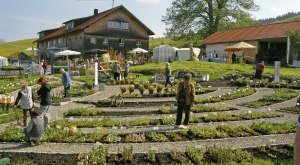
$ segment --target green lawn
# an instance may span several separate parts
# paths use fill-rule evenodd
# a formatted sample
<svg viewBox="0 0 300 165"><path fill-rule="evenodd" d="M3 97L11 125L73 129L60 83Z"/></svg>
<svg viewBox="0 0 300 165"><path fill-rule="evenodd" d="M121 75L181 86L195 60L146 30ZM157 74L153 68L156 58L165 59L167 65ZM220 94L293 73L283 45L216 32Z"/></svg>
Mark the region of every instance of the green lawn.
<svg viewBox="0 0 300 165"><path fill-rule="evenodd" d="M171 67L173 71L176 70L186 70L191 71L197 74L208 74L210 75L210 79L214 80L219 78L223 76L227 76L235 73L238 74L247 74L249 75L254 74L255 70L253 69L253 65L245 64L225 64L209 62L187 61L177 61L171 63ZM146 75L153 75L156 73L164 73L165 63L150 63L145 65L131 66L131 71L134 72L142 73ZM281 68L281 75L284 77L291 77L300 78L300 68ZM274 73L274 67L270 66L268 66L265 70L264 75L273 75Z"/></svg>
<svg viewBox="0 0 300 165"><path fill-rule="evenodd" d="M27 55L31 55L31 51L25 51L27 48L32 47L32 43L37 39L35 38L31 39L28 39L16 41L10 42L0 43L0 56L8 57L9 56L17 52L23 52L27 54Z"/></svg>

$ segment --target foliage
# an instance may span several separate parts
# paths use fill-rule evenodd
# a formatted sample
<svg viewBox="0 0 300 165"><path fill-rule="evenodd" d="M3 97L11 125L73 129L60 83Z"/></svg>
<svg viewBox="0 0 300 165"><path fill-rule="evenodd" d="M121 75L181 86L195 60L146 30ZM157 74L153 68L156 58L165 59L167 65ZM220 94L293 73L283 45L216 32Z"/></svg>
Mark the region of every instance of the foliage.
<svg viewBox="0 0 300 165"><path fill-rule="evenodd" d="M191 158L194 163L198 164L202 164L203 162L205 151L204 151L201 149L193 147L189 147L188 149L187 147L185 151L190 158Z"/></svg>
<svg viewBox="0 0 300 165"><path fill-rule="evenodd" d="M296 91L291 89L276 89L274 94L264 96L263 99L258 100L256 101L248 102L243 104L244 106L248 106L251 107L256 108L264 106L267 106L276 103L278 103L289 100L293 98L298 96L300 94Z"/></svg>
<svg viewBox="0 0 300 165"><path fill-rule="evenodd" d="M21 110L20 109L16 109L18 110L14 110L13 112L7 111L9 112L1 112L4 114L0 116L0 125L2 124L11 122L17 120L18 118L20 119L22 118L22 114L23 114Z"/></svg>
<svg viewBox="0 0 300 165"><path fill-rule="evenodd" d="M146 142L146 139L145 134L127 134L125 137L124 142L129 143L142 143Z"/></svg>
<svg viewBox="0 0 300 165"><path fill-rule="evenodd" d="M256 90L253 88L243 88L235 90L234 90L230 92L226 93L225 94L210 98L203 98L197 99L196 98L195 103L199 104L199 103L203 104L204 103L212 103L224 101L236 99L252 95L252 94L256 93Z"/></svg>
<svg viewBox="0 0 300 165"><path fill-rule="evenodd" d="M243 163L247 162L248 163L252 163L253 161L253 155L250 153L246 151L240 150L236 150L225 148L211 147L207 149L206 158L212 162L219 164L229 164L234 162L237 163Z"/></svg>
<svg viewBox="0 0 300 165"><path fill-rule="evenodd" d="M220 112L227 111L238 110L235 108L227 106L229 105L224 105L225 104L221 105L212 106L204 105L197 105L192 107L191 110L191 111L195 113L210 112Z"/></svg>
<svg viewBox="0 0 300 165"><path fill-rule="evenodd" d="M84 164L99 164L104 165L108 164L105 162L107 161L106 157L109 156L108 150L110 150L102 145L98 147L93 149L93 150L89 152L87 156L86 156L84 160Z"/></svg>
<svg viewBox="0 0 300 165"><path fill-rule="evenodd" d="M151 40L150 41L149 45L149 49L152 50L156 47L162 44L166 44L179 48L183 48L190 47L190 43L192 43L196 46L201 45L201 39L197 38L199 37L194 37L190 38L188 37L176 38L167 37L163 38L154 38Z"/></svg>
<svg viewBox="0 0 300 165"><path fill-rule="evenodd" d="M270 134L281 134L292 133L296 131L296 124L293 122L276 123L260 122L261 123L256 122L252 124L252 129L263 134L269 135Z"/></svg>
<svg viewBox="0 0 300 165"><path fill-rule="evenodd" d="M76 109L72 109L64 113L65 116L100 116L102 114L103 110L99 109L82 108L74 108Z"/></svg>
<svg viewBox="0 0 300 165"><path fill-rule="evenodd" d="M0 133L0 141L3 142L19 142L23 140L24 139L24 135L21 129L17 127L13 126L12 127L8 127L8 128L3 131L5 132Z"/></svg>
<svg viewBox="0 0 300 165"><path fill-rule="evenodd" d="M191 31L202 33L204 38L223 28L226 29L232 27L231 25L236 23L238 25L242 26L248 25L253 23L251 16L250 11L256 11L259 7L255 5L253 0L223 1L215 0L211 0L207 1L203 0L199 1L195 0L181 0L177 1L173 1L172 6L167 9L167 13L163 17L162 21L168 26L167 31L168 36L181 36L184 34L190 34Z"/></svg>
<svg viewBox="0 0 300 165"><path fill-rule="evenodd" d="M258 119L265 118L266 118L282 117L283 115L282 114L274 113L256 112L248 114L224 114L220 113L216 114L208 114L208 116L203 118L203 121L206 122L213 122L230 121L248 120Z"/></svg>
<svg viewBox="0 0 300 165"><path fill-rule="evenodd" d="M300 33L298 32L289 31L288 34L288 35L290 38L291 45L290 46L290 52L291 56L295 59L293 60L300 60ZM300 16L299 17L300 19Z"/></svg>
<svg viewBox="0 0 300 165"><path fill-rule="evenodd" d="M148 141L155 142L167 142L168 140L168 138L163 134L161 133L151 132L147 134L146 137L150 140Z"/></svg>

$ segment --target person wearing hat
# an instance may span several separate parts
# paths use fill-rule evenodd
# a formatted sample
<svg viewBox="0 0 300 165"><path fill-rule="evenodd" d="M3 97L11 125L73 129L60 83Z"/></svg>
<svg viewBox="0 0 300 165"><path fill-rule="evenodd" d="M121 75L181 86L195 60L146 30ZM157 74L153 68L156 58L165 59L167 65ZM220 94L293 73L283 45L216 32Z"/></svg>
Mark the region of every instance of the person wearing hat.
<svg viewBox="0 0 300 165"><path fill-rule="evenodd" d="M195 88L193 84L191 83L192 75L190 74L186 74L183 79L183 81L179 83L177 90L176 98L178 105L176 121L176 126L180 128L186 129L189 122L190 114L191 106L192 108L195 98ZM184 125L181 125L182 121L182 115L184 111L185 113L185 118L183 124Z"/></svg>
<svg viewBox="0 0 300 165"><path fill-rule="evenodd" d="M44 125L44 121L43 116L42 116L40 111L32 111L31 113L32 117L26 128L24 128L24 132L25 136L24 141L30 145L31 145L31 142L34 142L35 145L39 145L41 139L43 135L45 127Z"/></svg>
<svg viewBox="0 0 300 165"><path fill-rule="evenodd" d="M169 86L167 85L173 86L173 85L170 79L172 75L171 74L171 68L169 63L167 61L165 71L166 80L165 87Z"/></svg>
<svg viewBox="0 0 300 165"><path fill-rule="evenodd" d="M119 63L117 62L116 61L112 68L112 72L114 76L114 79L115 81L120 80L121 68Z"/></svg>
<svg viewBox="0 0 300 165"><path fill-rule="evenodd" d="M60 72L62 75L61 79L64 87L64 98L70 97L69 96L69 95L68 91L70 90L72 83L72 82L68 73L62 68L61 67Z"/></svg>

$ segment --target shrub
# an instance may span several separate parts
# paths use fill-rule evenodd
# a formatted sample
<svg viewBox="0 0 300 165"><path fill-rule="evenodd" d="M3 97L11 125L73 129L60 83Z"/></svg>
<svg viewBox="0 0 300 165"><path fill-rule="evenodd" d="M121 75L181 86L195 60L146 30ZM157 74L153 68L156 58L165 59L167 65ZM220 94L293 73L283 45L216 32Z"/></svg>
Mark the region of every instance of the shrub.
<svg viewBox="0 0 300 165"><path fill-rule="evenodd" d="M145 89L144 86L139 86L138 91L139 89L140 94L144 94Z"/></svg>
<svg viewBox="0 0 300 165"><path fill-rule="evenodd" d="M122 86L120 88L122 94L126 93L127 89L126 87Z"/></svg>
<svg viewBox="0 0 300 165"><path fill-rule="evenodd" d="M161 93L164 87L163 85L157 85L157 93Z"/></svg>
<svg viewBox="0 0 300 165"><path fill-rule="evenodd" d="M203 162L205 152L201 149L192 147L190 148L186 148L185 152L187 153L187 154L192 160L195 164L202 164L202 160Z"/></svg>
<svg viewBox="0 0 300 165"><path fill-rule="evenodd" d="M127 134L125 137L124 142L129 143L142 143L146 142L146 138L145 134Z"/></svg>
<svg viewBox="0 0 300 165"><path fill-rule="evenodd" d="M132 120L131 120L129 124L133 126L143 126L151 124L150 123L150 119L146 117L142 117L144 118L135 118Z"/></svg>
<svg viewBox="0 0 300 165"><path fill-rule="evenodd" d="M215 163L220 164L224 164L241 163L252 163L254 158L252 154L246 151L240 150L235 150L231 149L214 147L211 147L207 149L206 156L207 160L209 160Z"/></svg>
<svg viewBox="0 0 300 165"><path fill-rule="evenodd" d="M129 92L130 94L134 92L135 88L134 86L129 86Z"/></svg>
<svg viewBox="0 0 300 165"><path fill-rule="evenodd" d="M153 94L155 89L154 86L149 86L148 91L149 89L149 94Z"/></svg>
<svg viewBox="0 0 300 165"><path fill-rule="evenodd" d="M87 156L85 156L84 163L82 164L99 164L104 165L108 164L105 162L108 160L105 158L109 156L108 150L109 152L109 149L103 146L98 146L100 147L94 148L90 153L89 152Z"/></svg>

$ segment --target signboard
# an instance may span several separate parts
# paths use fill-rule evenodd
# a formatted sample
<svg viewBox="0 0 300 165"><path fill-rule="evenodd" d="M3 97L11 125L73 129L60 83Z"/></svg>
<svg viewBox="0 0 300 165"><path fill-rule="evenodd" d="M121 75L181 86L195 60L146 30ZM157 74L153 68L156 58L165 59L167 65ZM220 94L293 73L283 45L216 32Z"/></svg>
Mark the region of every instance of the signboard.
<svg viewBox="0 0 300 165"><path fill-rule="evenodd" d="M279 82L280 80L280 71L281 61L275 61L274 72L274 82Z"/></svg>

